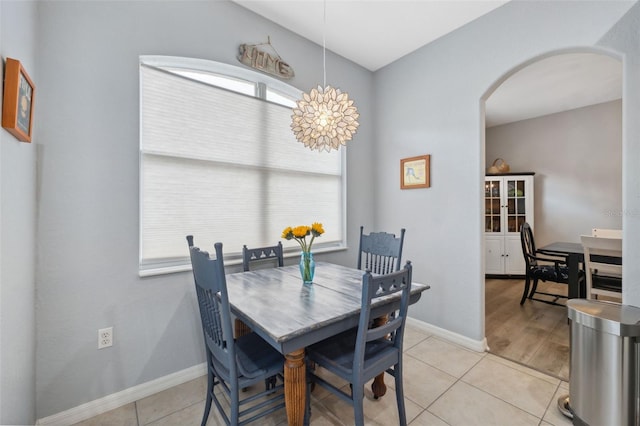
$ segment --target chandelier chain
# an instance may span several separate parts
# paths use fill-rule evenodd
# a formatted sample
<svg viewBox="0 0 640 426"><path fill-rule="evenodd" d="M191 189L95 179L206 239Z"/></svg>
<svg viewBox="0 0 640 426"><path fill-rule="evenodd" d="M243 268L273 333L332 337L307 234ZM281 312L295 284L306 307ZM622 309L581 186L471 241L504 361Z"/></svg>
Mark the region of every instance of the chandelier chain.
<svg viewBox="0 0 640 426"><path fill-rule="evenodd" d="M324 0L323 5L323 88L326 87L326 0Z"/></svg>
<svg viewBox="0 0 640 426"><path fill-rule="evenodd" d="M303 93L302 99L298 100L293 110L291 127L296 139L310 149L329 152L333 149L337 150L353 137L359 126L358 120L359 114L353 100L349 99L348 93L327 85L326 76L326 4L327 0L323 0L323 26L322 31L323 65L323 87L312 88L308 93Z"/></svg>

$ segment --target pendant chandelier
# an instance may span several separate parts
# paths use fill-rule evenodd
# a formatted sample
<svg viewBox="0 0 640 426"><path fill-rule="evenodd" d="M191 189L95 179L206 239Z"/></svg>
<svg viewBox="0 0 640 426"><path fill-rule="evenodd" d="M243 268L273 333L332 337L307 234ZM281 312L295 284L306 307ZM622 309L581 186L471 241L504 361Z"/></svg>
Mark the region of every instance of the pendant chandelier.
<svg viewBox="0 0 640 426"><path fill-rule="evenodd" d="M326 42L325 37L326 17L326 0L323 4L323 85L312 89L307 93L303 93L302 99L297 101L297 106L293 108L291 128L297 140L312 150L325 151L329 152L333 149L338 150L341 145L346 145L347 141L351 140L359 125L358 121L359 115L353 101L349 99L349 94L326 84Z"/></svg>

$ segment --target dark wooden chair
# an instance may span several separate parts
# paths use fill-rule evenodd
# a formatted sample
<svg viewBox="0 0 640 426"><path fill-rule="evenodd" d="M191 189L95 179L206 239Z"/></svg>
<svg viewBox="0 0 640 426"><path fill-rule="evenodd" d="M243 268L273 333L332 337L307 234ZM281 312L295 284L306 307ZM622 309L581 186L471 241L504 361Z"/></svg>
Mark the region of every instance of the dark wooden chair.
<svg viewBox="0 0 640 426"><path fill-rule="evenodd" d="M310 390L312 384L316 384L328 390L354 407L354 424L360 426L364 424L363 400L364 396L364 386L368 381L385 372L393 376L395 380L395 391L400 425L406 425L406 419L403 388L402 364L404 328L407 315L412 276L412 266L409 261L402 270L383 275L373 276L369 270L363 276L360 317L358 327L310 346L307 350L307 376L308 380L305 417L310 421ZM371 319L371 308L378 298L382 298L397 293L401 294L399 305L389 305L387 310L381 314L388 315L392 312L397 313L386 324L370 327ZM352 388L349 394L315 373L315 366L319 366L349 383Z"/></svg>
<svg viewBox="0 0 640 426"><path fill-rule="evenodd" d="M521 242L524 259L526 264L525 273L525 282L523 294L520 303L522 306L527 298L555 305L563 305L556 302L561 298L568 299L567 293L561 294L538 291L537 287L540 280L544 282L549 281L567 285L569 281L569 272L567 264L567 258L536 249L533 232L529 224L525 222L521 227L520 232ZM549 300L534 298L534 294L540 294L552 297L553 299ZM530 290L531 282L534 283Z"/></svg>
<svg viewBox="0 0 640 426"><path fill-rule="evenodd" d="M237 339L233 338L229 304L221 243L215 243L215 259L211 259L208 253L194 246L192 236L187 236L205 345L208 379L206 403L201 425L206 425L213 402L227 425L245 425L285 407L284 398L284 387L282 383L278 384L277 377L283 375L284 357L255 333L251 333ZM260 382L268 383L266 389L241 399L241 390ZM224 398L220 398L222 393L226 394Z"/></svg>
<svg viewBox="0 0 640 426"><path fill-rule="evenodd" d="M253 268L273 267L274 266L280 267L284 266L283 246L280 240L277 245L254 248L248 248L245 244L243 247L243 271L249 271ZM236 338L247 334L252 331L250 327L240 320L236 318L234 324L235 334Z"/></svg>
<svg viewBox="0 0 640 426"><path fill-rule="evenodd" d="M364 234L364 227L360 226L360 233L359 253L358 257L357 268L368 270L375 274L386 274L391 272L400 270L405 230L401 229L400 237L396 238L395 234L383 232L372 232L368 235Z"/></svg>

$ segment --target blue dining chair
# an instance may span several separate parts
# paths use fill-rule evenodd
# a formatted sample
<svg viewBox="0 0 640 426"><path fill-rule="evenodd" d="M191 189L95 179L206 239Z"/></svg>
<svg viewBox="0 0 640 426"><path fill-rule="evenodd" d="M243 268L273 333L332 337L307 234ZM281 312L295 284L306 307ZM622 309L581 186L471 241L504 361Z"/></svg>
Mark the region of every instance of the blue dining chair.
<svg viewBox="0 0 640 426"><path fill-rule="evenodd" d="M255 333L251 333L236 339L232 335L231 317L221 243L215 243L215 259L211 259L208 253L194 246L192 235L186 237L188 242L205 345L208 377L206 405L201 424L205 426L210 413L211 405L215 404L221 416L227 425L244 425L259 419L285 407L284 396L284 385L276 379L283 374L284 357ZM240 398L241 390L257 383L267 381L266 390ZM221 402L217 385L226 396Z"/></svg>
<svg viewBox="0 0 640 426"><path fill-rule="evenodd" d="M276 245L263 247L249 248L245 245L243 247L243 271L247 272L253 269L277 266L275 267L280 267L284 266L283 246L280 240ZM237 317L234 323L235 334L236 338L252 332L251 328Z"/></svg>
<svg viewBox="0 0 640 426"><path fill-rule="evenodd" d="M363 275L361 310L357 329L353 329L307 347L307 392L305 417L308 422L311 417L310 405L311 387L316 384L328 390L353 406L354 410L355 425L364 425L364 413L363 409L364 387L368 381L385 372L393 376L395 380L395 391L400 425L406 425L402 371L403 339L411 286L412 266L409 260L402 270L383 275L373 276L369 270ZM380 312L376 311L376 316L397 312L387 323L370 328L372 317L372 307L379 298L386 298L399 293L398 303L389 305ZM316 374L315 366L319 366L350 383L351 392L347 393Z"/></svg>
<svg viewBox="0 0 640 426"><path fill-rule="evenodd" d="M360 226L360 239L357 266L357 269L368 270L375 274L386 274L391 272L400 270L405 230L401 228L400 237L396 238L395 234L384 232L372 232L369 234L364 234L364 227Z"/></svg>
<svg viewBox="0 0 640 426"><path fill-rule="evenodd" d="M245 244L243 247L243 271L249 271L252 267L252 265L261 265L268 264L280 267L284 266L283 246L280 240L277 245L261 247L253 248L248 248Z"/></svg>

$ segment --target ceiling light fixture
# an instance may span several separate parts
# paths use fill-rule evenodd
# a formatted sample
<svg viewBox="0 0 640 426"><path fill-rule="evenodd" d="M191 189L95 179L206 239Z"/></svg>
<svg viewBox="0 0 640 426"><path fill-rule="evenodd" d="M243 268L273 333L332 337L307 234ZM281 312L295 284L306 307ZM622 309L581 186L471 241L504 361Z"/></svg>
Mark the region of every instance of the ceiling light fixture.
<svg viewBox="0 0 640 426"><path fill-rule="evenodd" d="M326 18L326 0L323 5L323 86L311 89L309 93L303 93L302 99L298 100L296 105L293 109L292 122L291 127L297 140L310 149L320 151L325 150L329 152L333 149L338 150L341 145L346 145L347 141L351 140L359 125L358 121L359 115L357 109L347 93L326 84L326 42L325 38Z"/></svg>

